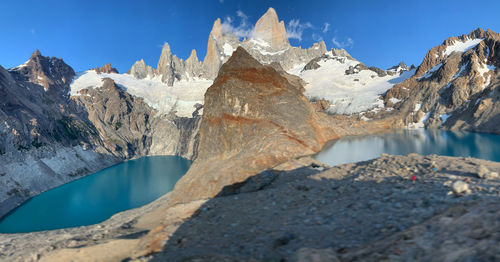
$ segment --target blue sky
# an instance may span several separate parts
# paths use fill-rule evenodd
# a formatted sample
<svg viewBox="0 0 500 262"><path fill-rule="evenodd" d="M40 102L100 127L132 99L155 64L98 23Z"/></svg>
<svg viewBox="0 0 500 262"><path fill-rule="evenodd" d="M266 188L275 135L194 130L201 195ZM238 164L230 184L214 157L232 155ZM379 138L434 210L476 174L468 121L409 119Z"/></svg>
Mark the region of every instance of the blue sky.
<svg viewBox="0 0 500 262"><path fill-rule="evenodd" d="M7 68L21 64L26 61L35 49L40 49L43 55L61 57L78 72L110 62L121 72L125 72L137 60L144 58L147 64L156 66L163 42L169 42L174 54L184 59L188 57L191 49L196 49L200 60L205 57L208 35L216 18L220 17L228 24L228 16L235 30L248 30L269 7L275 8L280 20L284 20L288 30L293 33L290 41L294 46L310 47L317 39L324 39L328 49L343 47L354 57L368 65L387 68L403 60L409 64L419 65L427 50L441 43L447 37L468 33L478 27L500 31L500 20L498 16L500 0L484 1L439 0L427 1L364 1L360 0L344 1L238 1L234 0L166 1L135 0L109 1L29 1L2 1L2 14L0 18L0 65Z"/></svg>

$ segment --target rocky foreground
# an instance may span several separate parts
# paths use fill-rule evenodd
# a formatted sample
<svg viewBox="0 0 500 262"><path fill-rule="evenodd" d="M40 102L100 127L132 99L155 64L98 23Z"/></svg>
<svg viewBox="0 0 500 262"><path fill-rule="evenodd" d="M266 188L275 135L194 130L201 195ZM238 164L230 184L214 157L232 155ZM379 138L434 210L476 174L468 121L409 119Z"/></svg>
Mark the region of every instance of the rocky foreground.
<svg viewBox="0 0 500 262"><path fill-rule="evenodd" d="M0 235L0 261L66 261L71 258L75 261L117 261L124 260L183 261L299 261L406 261L410 260L433 261L494 261L500 259L500 176L500 163L468 158L455 158L432 155L426 156L412 154L407 156L394 156L386 155L374 160L328 168L307 157L291 161L251 177L247 181L224 188L217 197L178 204L171 207L167 195L147 206L118 214L102 224L86 227L16 235Z"/></svg>

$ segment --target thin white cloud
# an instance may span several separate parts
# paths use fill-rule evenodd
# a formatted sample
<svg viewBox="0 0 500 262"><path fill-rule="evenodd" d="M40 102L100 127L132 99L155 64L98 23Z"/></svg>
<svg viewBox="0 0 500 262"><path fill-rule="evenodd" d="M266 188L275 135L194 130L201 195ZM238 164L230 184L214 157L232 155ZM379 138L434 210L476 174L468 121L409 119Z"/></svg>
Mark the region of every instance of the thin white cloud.
<svg viewBox="0 0 500 262"><path fill-rule="evenodd" d="M314 33L312 33L312 39L317 42L324 41L323 37L321 35Z"/></svg>
<svg viewBox="0 0 500 262"><path fill-rule="evenodd" d="M233 25L234 20L232 17L228 16L225 18L221 25L222 32L225 33L230 33L240 38L245 37L250 37L252 34L253 30L253 26L250 25L248 21L248 17L245 13L240 10L237 10L236 15L237 16L239 20L239 24L235 26L236 25Z"/></svg>
<svg viewBox="0 0 500 262"><path fill-rule="evenodd" d="M330 24L326 22L325 21L324 26L322 32L325 33L327 33L329 30Z"/></svg>
<svg viewBox="0 0 500 262"><path fill-rule="evenodd" d="M338 48L352 48L354 44L354 41L349 37L344 41L340 41L335 37L333 37L332 40L333 45Z"/></svg>
<svg viewBox="0 0 500 262"><path fill-rule="evenodd" d="M222 4L224 3L224 0L219 0L219 3Z"/></svg>
<svg viewBox="0 0 500 262"><path fill-rule="evenodd" d="M308 22L304 23L300 23L300 19L294 19L290 20L286 29L286 32L289 39L296 39L300 41L302 40L302 35L305 29L313 28L312 24Z"/></svg>
<svg viewBox="0 0 500 262"><path fill-rule="evenodd" d="M248 20L248 16L240 10L237 10L236 12L237 16L241 18L243 23L244 22L246 23Z"/></svg>
<svg viewBox="0 0 500 262"><path fill-rule="evenodd" d="M32 28L32 29L29 30L32 35L35 35L36 34L36 30Z"/></svg>

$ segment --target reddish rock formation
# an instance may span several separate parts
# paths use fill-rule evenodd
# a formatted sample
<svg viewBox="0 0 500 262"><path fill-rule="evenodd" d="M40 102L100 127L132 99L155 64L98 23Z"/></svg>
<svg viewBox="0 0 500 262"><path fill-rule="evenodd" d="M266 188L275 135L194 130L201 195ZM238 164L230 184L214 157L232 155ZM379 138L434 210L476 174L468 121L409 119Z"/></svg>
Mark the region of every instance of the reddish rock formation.
<svg viewBox="0 0 500 262"><path fill-rule="evenodd" d="M219 193L224 186L240 182L259 172L293 158L318 152L326 141L338 137L326 115L317 112L302 93L303 87L283 71L279 72L271 66L263 66L240 47L235 52L228 62L223 65L214 83L207 91L205 98L204 113L200 129L199 155L189 171L177 184L171 196L172 201L180 202L209 197L213 197Z"/></svg>
<svg viewBox="0 0 500 262"><path fill-rule="evenodd" d="M99 68L95 68L91 69L94 70L98 73L118 73L118 71L117 69L112 67L110 63L106 63L105 65Z"/></svg>

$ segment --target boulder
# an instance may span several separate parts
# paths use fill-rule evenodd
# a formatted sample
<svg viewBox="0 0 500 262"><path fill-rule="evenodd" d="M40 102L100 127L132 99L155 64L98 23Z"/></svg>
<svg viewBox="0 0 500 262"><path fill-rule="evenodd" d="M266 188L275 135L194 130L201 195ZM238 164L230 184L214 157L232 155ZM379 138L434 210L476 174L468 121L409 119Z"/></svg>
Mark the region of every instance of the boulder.
<svg viewBox="0 0 500 262"><path fill-rule="evenodd" d="M285 72L280 73L271 66L262 65L240 46L222 67L212 86L205 93L204 112L200 129L200 137L197 158L188 172L176 185L170 196L172 202L183 202L216 196L225 186L239 183L256 174L293 158L318 152L327 141L338 137L326 115L318 113L303 94L303 87L296 81L290 81Z"/></svg>

